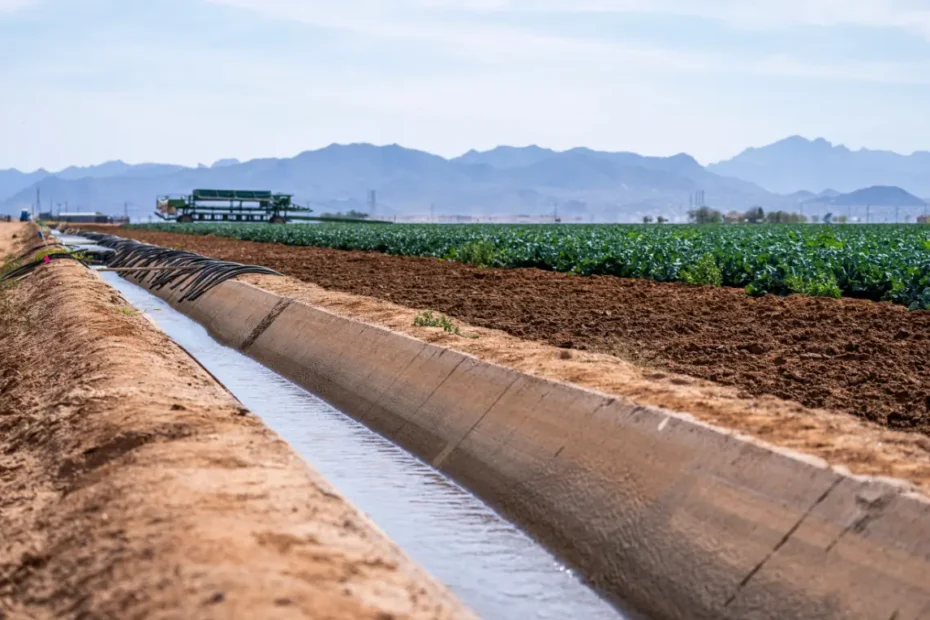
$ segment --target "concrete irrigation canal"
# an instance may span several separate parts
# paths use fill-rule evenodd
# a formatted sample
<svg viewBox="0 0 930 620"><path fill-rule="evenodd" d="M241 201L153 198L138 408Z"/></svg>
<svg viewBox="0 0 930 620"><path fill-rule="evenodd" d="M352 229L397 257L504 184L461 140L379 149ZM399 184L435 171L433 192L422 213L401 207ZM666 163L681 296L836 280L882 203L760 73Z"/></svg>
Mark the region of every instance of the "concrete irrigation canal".
<svg viewBox="0 0 930 620"><path fill-rule="evenodd" d="M105 280L191 354L256 415L296 449L348 499L372 518L407 554L447 585L459 598L484 618L618 618L623 617L538 545L474 497L435 470L316 397L253 360L213 340L204 328L144 289L111 272L103 275Z"/></svg>
<svg viewBox="0 0 930 620"><path fill-rule="evenodd" d="M91 233L80 259L107 263L101 274L62 256L15 265L15 286L4 291L0 375L0 531L7 533L0 557L0 616L186 617L495 618L923 618L930 614L930 508L919 481L852 476L841 467L694 420L678 398L684 414L501 365L322 307L303 286L263 269ZM17 256L27 248L22 239L4 250ZM69 244L86 244L85 239L60 237Z"/></svg>

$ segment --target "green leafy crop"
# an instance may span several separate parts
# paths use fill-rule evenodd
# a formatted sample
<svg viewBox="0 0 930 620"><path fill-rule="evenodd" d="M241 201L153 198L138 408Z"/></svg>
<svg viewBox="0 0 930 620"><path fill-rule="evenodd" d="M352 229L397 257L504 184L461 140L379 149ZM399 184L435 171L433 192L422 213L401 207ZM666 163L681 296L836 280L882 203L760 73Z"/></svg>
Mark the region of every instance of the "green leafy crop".
<svg viewBox="0 0 930 620"><path fill-rule="evenodd" d="M930 227L911 225L648 226L638 225L406 225L379 226L331 223L276 226L265 224L162 224L143 226L150 229L237 238L247 240L440 258L483 266L519 268L529 267L587 275L597 274L745 288L749 294L844 296L890 301L914 308L930 309Z"/></svg>

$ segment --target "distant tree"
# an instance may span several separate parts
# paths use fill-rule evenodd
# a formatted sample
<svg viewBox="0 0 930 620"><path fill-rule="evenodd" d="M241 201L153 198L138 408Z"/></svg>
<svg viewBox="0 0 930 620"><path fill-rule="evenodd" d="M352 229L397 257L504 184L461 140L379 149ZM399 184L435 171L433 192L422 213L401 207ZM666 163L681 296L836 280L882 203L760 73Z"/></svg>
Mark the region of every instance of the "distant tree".
<svg viewBox="0 0 930 620"><path fill-rule="evenodd" d="M735 211L729 211L724 217L725 222L728 224L734 224L743 223L745 216L745 214Z"/></svg>
<svg viewBox="0 0 930 620"><path fill-rule="evenodd" d="M653 218L652 217L647 215L648 216L643 216L642 220L644 224L649 224L653 222Z"/></svg>
<svg viewBox="0 0 930 620"><path fill-rule="evenodd" d="M845 215L836 216L836 217L832 219L837 223L844 224L848 222L848 217Z"/></svg>
<svg viewBox="0 0 930 620"><path fill-rule="evenodd" d="M832 212L827 212L823 217L823 222L826 224L831 224L834 216Z"/></svg>
<svg viewBox="0 0 930 620"><path fill-rule="evenodd" d="M662 216L658 216L656 221L657 221L658 224L663 224L668 222L670 221L666 218Z"/></svg>
<svg viewBox="0 0 930 620"><path fill-rule="evenodd" d="M721 212L706 206L703 206L698 209L692 210L688 212L689 221L696 224L720 224L723 220L723 216Z"/></svg>
<svg viewBox="0 0 930 620"><path fill-rule="evenodd" d="M766 216L766 222L772 224L792 224L803 223L807 221L806 217L797 213L783 211L779 210L780 211L769 212Z"/></svg>
<svg viewBox="0 0 930 620"><path fill-rule="evenodd" d="M756 206L746 212L744 216L745 221L752 224L758 224L764 222L766 216L764 211L761 206Z"/></svg>
<svg viewBox="0 0 930 620"><path fill-rule="evenodd" d="M811 218L810 217L812 223L819 223L820 221L820 216L818 215L812 215Z"/></svg>
<svg viewBox="0 0 930 620"><path fill-rule="evenodd" d="M327 212L321 213L320 217L325 218L336 218L359 219L366 219L371 215L368 213L357 211L353 209L346 212L339 212L333 213Z"/></svg>
<svg viewBox="0 0 930 620"><path fill-rule="evenodd" d="M930 215L921 215L917 217L917 223L922 224L930 224Z"/></svg>

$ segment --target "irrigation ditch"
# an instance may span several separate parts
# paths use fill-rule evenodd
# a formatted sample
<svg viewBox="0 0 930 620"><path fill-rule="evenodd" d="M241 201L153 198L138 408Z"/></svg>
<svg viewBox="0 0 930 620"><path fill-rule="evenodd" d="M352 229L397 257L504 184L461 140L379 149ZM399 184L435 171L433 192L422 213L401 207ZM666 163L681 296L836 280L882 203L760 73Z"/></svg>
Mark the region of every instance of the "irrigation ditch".
<svg viewBox="0 0 930 620"><path fill-rule="evenodd" d="M183 271L121 272L205 327L213 337L281 374L456 480L550 548L616 603L628 602L658 618L876 618L918 618L930 612L930 504L904 483L849 475L840 468L694 421L688 416L521 373L331 313L235 280L236 265L212 266L208 276ZM97 243L117 250L113 268L188 267L148 246L102 235L87 235Z"/></svg>
<svg viewBox="0 0 930 620"><path fill-rule="evenodd" d="M213 340L204 328L134 281L144 279L149 287L169 287L189 304L226 279L242 273L266 273L270 270L206 259L202 257L110 239L98 239L112 251L99 275L135 307L141 310L220 383L300 453L344 495L367 514L402 550L444 583L460 599L483 618L560 618L573 617L597 619L632 617L606 601L532 539L439 472L296 385L248 357ZM58 238L79 249L86 247L84 238L62 235Z"/></svg>
<svg viewBox="0 0 930 620"><path fill-rule="evenodd" d="M462 618L475 617L449 590L410 559L373 523L166 336L97 275L75 260L46 260L4 282L0 294L0 618L120 618L165 617L230 618ZM0 252L11 251L4 238L8 225L0 224ZM47 247L39 241L22 261L29 265L29 253L45 254ZM28 246L17 242L13 256Z"/></svg>
<svg viewBox="0 0 930 620"><path fill-rule="evenodd" d="M120 277L124 272L103 273L104 279L134 306L145 313L250 410L287 441L357 507L363 510L402 550L440 580L482 618L584 618L593 620L624 617L539 545L462 488L432 468L303 389L250 358L213 340L204 328L140 286Z"/></svg>

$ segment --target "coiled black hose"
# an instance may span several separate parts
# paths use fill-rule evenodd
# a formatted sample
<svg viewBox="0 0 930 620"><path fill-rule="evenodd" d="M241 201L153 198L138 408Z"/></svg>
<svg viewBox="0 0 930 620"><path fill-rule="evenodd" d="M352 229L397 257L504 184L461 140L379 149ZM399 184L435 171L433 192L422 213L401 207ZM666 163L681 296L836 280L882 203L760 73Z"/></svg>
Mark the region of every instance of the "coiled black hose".
<svg viewBox="0 0 930 620"><path fill-rule="evenodd" d="M26 275L36 268L48 262L62 260L72 260L78 262L86 267L87 263L78 257L69 253L48 254L45 258L28 263L10 271L0 277L0 282L14 279Z"/></svg>
<svg viewBox="0 0 930 620"><path fill-rule="evenodd" d="M108 234L77 231L78 234L93 241L98 245L115 250L107 260L106 267L120 269L138 269L138 272L127 272L127 276L153 290L167 286L171 290L179 290L182 294L177 302L194 301L211 289L229 279L245 274L282 275L266 267L249 265L209 258L190 252L159 247Z"/></svg>

